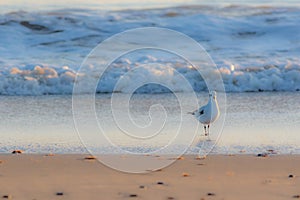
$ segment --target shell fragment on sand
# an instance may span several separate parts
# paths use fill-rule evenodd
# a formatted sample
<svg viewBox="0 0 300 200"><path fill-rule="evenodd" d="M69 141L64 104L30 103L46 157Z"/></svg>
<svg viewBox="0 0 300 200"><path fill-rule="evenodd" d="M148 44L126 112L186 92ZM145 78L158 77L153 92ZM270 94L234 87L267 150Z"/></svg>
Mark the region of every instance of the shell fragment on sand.
<svg viewBox="0 0 300 200"><path fill-rule="evenodd" d="M21 150L16 150L12 151L12 154L22 154L24 152Z"/></svg>
<svg viewBox="0 0 300 200"><path fill-rule="evenodd" d="M182 172L182 176L185 177L189 177L190 175L189 174L184 172L183 174Z"/></svg>
<svg viewBox="0 0 300 200"><path fill-rule="evenodd" d="M87 156L83 159L88 160L95 160L98 159L94 156Z"/></svg>
<svg viewBox="0 0 300 200"><path fill-rule="evenodd" d="M54 156L56 154L50 153L46 154L44 155L46 156Z"/></svg>

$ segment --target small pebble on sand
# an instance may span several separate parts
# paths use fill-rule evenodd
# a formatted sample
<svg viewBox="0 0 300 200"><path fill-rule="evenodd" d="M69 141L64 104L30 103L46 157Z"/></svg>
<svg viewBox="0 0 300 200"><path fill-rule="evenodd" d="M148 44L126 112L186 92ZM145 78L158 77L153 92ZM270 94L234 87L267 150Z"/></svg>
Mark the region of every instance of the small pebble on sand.
<svg viewBox="0 0 300 200"><path fill-rule="evenodd" d="M156 183L159 185L164 185L164 183L160 181Z"/></svg>
<svg viewBox="0 0 300 200"><path fill-rule="evenodd" d="M209 192L208 194L207 192L207 196L215 196L217 194L213 193Z"/></svg>
<svg viewBox="0 0 300 200"><path fill-rule="evenodd" d="M65 194L62 192L57 192L56 195L59 196L63 196Z"/></svg>
<svg viewBox="0 0 300 200"><path fill-rule="evenodd" d="M293 198L300 198L300 195L294 195Z"/></svg>
<svg viewBox="0 0 300 200"><path fill-rule="evenodd" d="M130 194L129 197L133 198L134 197L138 197L138 195L136 194Z"/></svg>
<svg viewBox="0 0 300 200"><path fill-rule="evenodd" d="M7 199L12 199L12 195L3 195L2 198Z"/></svg>
<svg viewBox="0 0 300 200"><path fill-rule="evenodd" d="M287 177L291 178L294 178L294 175L291 174Z"/></svg>
<svg viewBox="0 0 300 200"><path fill-rule="evenodd" d="M256 155L258 156L256 157L268 157L268 154L266 153L261 153Z"/></svg>
<svg viewBox="0 0 300 200"><path fill-rule="evenodd" d="M182 176L185 177L189 177L190 175L189 174L184 172L183 174L182 172Z"/></svg>

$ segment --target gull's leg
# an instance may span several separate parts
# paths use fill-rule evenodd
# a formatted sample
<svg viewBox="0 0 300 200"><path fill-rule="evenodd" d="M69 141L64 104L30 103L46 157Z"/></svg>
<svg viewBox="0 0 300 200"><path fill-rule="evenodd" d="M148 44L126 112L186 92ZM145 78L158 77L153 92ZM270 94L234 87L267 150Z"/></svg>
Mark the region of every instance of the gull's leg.
<svg viewBox="0 0 300 200"><path fill-rule="evenodd" d="M208 129L207 125L204 125L205 132L205 136L208 136Z"/></svg>
<svg viewBox="0 0 300 200"><path fill-rule="evenodd" d="M206 137L207 135L207 141L211 141L209 134L209 130L210 124L208 124L207 127L207 132Z"/></svg>
<svg viewBox="0 0 300 200"><path fill-rule="evenodd" d="M207 136L207 132L206 125L204 125L204 132L205 136Z"/></svg>
<svg viewBox="0 0 300 200"><path fill-rule="evenodd" d="M208 137L209 133L210 124L208 124L207 129L207 135Z"/></svg>

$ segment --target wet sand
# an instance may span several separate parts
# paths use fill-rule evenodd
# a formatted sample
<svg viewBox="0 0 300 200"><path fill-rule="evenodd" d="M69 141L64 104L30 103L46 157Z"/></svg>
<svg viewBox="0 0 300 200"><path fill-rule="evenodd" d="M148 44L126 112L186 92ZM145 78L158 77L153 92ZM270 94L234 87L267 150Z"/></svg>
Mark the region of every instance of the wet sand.
<svg viewBox="0 0 300 200"><path fill-rule="evenodd" d="M116 171L105 166L92 158L86 159L87 155L48 155L20 154L16 155L10 154L0 154L0 199L26 199L30 200L65 199L144 199L166 200L171 199L205 200L214 199L234 200L261 199L267 200L286 199L300 199L300 159L300 155L274 155L266 157L258 157L254 155L211 155L204 159L195 159L195 156L187 155L170 166L157 171L143 174L133 174ZM125 159L127 158L116 155L111 159ZM164 159L164 157L156 157L153 159Z"/></svg>

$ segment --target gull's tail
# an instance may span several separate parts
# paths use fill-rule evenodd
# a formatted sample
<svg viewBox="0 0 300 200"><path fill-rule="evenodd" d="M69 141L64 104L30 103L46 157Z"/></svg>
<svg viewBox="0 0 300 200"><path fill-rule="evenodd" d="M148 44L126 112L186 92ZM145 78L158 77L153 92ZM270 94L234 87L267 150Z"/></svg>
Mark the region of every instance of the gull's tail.
<svg viewBox="0 0 300 200"><path fill-rule="evenodd" d="M195 112L187 112L187 114L195 115Z"/></svg>

